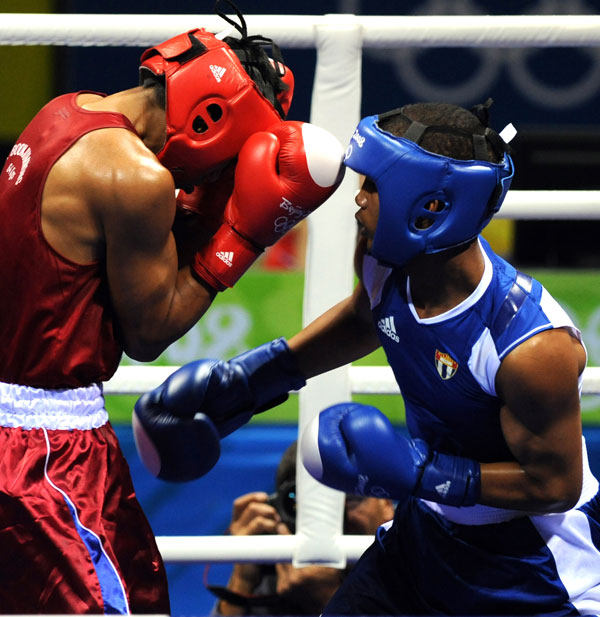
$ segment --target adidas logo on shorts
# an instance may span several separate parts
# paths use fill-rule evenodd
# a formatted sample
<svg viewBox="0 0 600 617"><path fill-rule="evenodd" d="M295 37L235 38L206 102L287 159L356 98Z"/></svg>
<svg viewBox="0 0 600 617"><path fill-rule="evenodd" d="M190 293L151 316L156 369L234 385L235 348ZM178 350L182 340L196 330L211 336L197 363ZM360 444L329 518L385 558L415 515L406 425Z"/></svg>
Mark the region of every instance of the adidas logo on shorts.
<svg viewBox="0 0 600 617"><path fill-rule="evenodd" d="M215 255L229 267L232 267L232 263L234 254L232 251L218 251Z"/></svg>
<svg viewBox="0 0 600 617"><path fill-rule="evenodd" d="M212 65L212 63L209 67L215 78L217 82L221 82L223 76L226 71L226 69L217 65Z"/></svg>
<svg viewBox="0 0 600 617"><path fill-rule="evenodd" d="M398 334L397 336L393 315L382 319L378 321L378 327L380 330L394 341L398 343L399 339Z"/></svg>

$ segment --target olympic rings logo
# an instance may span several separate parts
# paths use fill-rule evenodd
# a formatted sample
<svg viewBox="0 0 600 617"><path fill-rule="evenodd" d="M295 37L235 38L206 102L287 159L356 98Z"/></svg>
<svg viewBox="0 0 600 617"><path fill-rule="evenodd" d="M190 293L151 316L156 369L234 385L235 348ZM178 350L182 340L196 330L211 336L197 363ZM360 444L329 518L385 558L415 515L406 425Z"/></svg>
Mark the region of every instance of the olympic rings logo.
<svg viewBox="0 0 600 617"><path fill-rule="evenodd" d="M422 56L432 50L417 48L408 48L393 50L365 50L368 55L377 60L390 62L399 80L418 100L443 100L457 104L487 96L491 87L504 69L510 79L522 95L536 105L550 109L563 109L587 102L600 92L600 48L579 48L575 51L586 58L586 69L580 76L570 83L562 85L549 84L533 69L533 61L547 50L528 48L499 49L481 48L468 49L470 53L476 57L475 68L465 79L445 84L428 76L421 67ZM429 0L413 14L432 15L484 14L474 0ZM594 9L589 7L584 0L540 0L525 12L532 15L570 14L595 14Z"/></svg>
<svg viewBox="0 0 600 617"><path fill-rule="evenodd" d="M274 231L278 234L283 235L293 227L301 220L307 216L308 212L299 207L293 205L293 203L288 199L283 196L279 207L288 212L288 215L284 215L277 217L274 221Z"/></svg>
<svg viewBox="0 0 600 617"><path fill-rule="evenodd" d="M285 216L281 216L274 220L274 231L278 234L284 234L296 225L299 219L297 218L293 218L291 219Z"/></svg>

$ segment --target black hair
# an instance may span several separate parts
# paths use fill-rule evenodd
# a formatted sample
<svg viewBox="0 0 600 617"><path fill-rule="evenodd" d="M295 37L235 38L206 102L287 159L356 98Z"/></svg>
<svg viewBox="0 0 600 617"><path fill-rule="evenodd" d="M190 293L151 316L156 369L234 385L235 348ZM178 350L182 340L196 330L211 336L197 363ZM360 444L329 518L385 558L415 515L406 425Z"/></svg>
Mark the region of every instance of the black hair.
<svg viewBox="0 0 600 617"><path fill-rule="evenodd" d="M505 152L509 152L509 147L495 131L488 126L489 118L489 109L493 99L488 99L485 103L475 106L469 110L453 104L429 102L423 102L407 105L401 108L380 115L378 124L381 129L397 136L403 136L416 142L427 151L460 160L470 160L474 159L497 163L501 161Z"/></svg>
<svg viewBox="0 0 600 617"><path fill-rule="evenodd" d="M282 80L283 72L283 59L280 49L276 43L270 39L261 35L248 35L246 22L240 10L229 0L215 0L215 12L237 30L240 34L241 38L226 36L223 40L236 54L246 72L255 83L258 89L273 106L283 119L286 115L277 96L288 90L288 85ZM219 10L219 5L225 1L235 12L239 20L239 24ZM264 47L271 47L272 62Z"/></svg>

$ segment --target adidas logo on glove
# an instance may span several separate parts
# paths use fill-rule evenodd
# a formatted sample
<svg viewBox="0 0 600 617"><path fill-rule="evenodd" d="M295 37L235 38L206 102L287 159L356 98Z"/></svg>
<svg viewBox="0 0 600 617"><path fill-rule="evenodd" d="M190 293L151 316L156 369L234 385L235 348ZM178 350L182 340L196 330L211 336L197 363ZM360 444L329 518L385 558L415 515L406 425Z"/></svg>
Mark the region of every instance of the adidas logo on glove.
<svg viewBox="0 0 600 617"><path fill-rule="evenodd" d="M217 253L216 251L216 256L227 265L227 266L232 267L232 263L234 254L232 251L218 251Z"/></svg>

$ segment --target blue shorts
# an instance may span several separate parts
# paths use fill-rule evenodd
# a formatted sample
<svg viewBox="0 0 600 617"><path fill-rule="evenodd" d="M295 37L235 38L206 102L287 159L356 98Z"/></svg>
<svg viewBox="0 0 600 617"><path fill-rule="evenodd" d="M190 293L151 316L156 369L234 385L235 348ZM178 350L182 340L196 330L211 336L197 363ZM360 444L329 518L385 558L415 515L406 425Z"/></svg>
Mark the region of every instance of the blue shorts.
<svg viewBox="0 0 600 617"><path fill-rule="evenodd" d="M392 526L388 529L380 528L377 539L359 560L324 611L324 615L518 615L563 617L579 615L600 615L600 492L594 498L579 508L563 513L540 516L524 516L500 523L471 525L453 523L414 497L398 505Z"/></svg>

